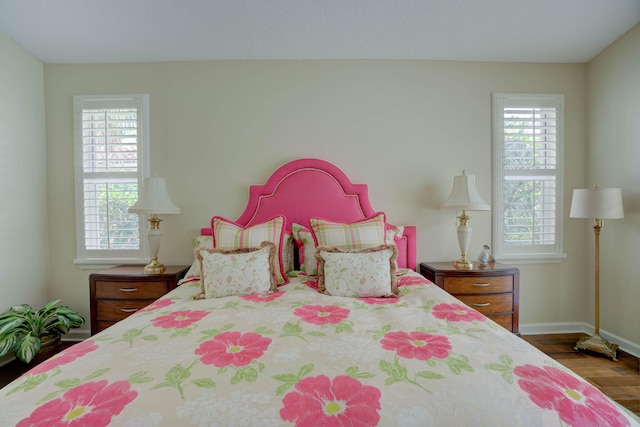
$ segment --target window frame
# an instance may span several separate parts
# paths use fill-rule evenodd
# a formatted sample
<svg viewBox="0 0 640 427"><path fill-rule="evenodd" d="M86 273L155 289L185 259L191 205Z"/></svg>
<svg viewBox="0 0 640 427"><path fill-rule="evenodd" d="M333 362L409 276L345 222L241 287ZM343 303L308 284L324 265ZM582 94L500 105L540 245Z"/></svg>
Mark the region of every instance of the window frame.
<svg viewBox="0 0 640 427"><path fill-rule="evenodd" d="M84 189L85 173L83 163L83 110L89 108L130 108L134 106L138 108L137 123L137 170L135 174L137 179L138 189L141 189L144 179L150 176L149 167L150 151L149 134L149 94L118 94L116 95L77 95L73 97L74 119L74 154L76 230L76 258L73 262L81 268L90 268L94 265L98 266L124 264L139 264L148 262L148 244L146 236L146 219L144 215L138 215L138 233L140 244L138 250L100 249L102 250L87 249L85 245L85 196Z"/></svg>
<svg viewBox="0 0 640 427"><path fill-rule="evenodd" d="M567 257L563 250L563 237L564 215L563 211L564 189L564 94L529 94L507 93L493 93L493 200L493 251L495 259L499 261L516 261L520 263L556 263ZM505 156L504 151L504 107L547 108L556 107L556 158L555 173L541 173L555 178L555 233L555 243L551 245L519 245L511 246L505 245L504 219L505 215L504 202L504 187L506 172L504 165Z"/></svg>

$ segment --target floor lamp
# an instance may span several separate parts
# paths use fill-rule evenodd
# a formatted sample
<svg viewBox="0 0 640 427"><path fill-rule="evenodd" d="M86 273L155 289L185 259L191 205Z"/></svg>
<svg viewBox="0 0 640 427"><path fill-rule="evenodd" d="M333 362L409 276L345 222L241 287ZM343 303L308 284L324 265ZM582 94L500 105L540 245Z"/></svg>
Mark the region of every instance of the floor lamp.
<svg viewBox="0 0 640 427"><path fill-rule="evenodd" d="M599 298L600 290L599 239L601 230L604 224L604 219L615 219L624 217L621 188L601 188L595 187L590 189L574 189L570 213L570 218L589 218L594 219L595 247L595 332L591 336L580 338L574 347L575 350L588 350L600 353L609 357L616 361L616 356L618 345L610 343L602 338L599 333Z"/></svg>
<svg viewBox="0 0 640 427"><path fill-rule="evenodd" d="M491 208L481 197L476 187L475 180L475 176L469 175L463 170L461 175L454 177L454 184L451 192L445 203L441 205L441 209L453 209L462 210L462 214L458 217L459 223L457 230L458 239L461 252L461 258L453 262L456 269L473 269L473 263L467 259L467 255L470 242L472 229L468 224L471 217L466 215L467 210L487 211Z"/></svg>
<svg viewBox="0 0 640 427"><path fill-rule="evenodd" d="M152 215L149 219L149 227L147 233L147 237L151 255L151 262L144 267L144 272L150 274L158 274L165 272L165 266L158 262L157 258L161 240L161 232L159 225L162 220L156 215L161 214L176 214L180 213L180 209L172 202L168 194L164 178L155 177L145 178L142 190L138 199L134 205L129 208L128 212L131 213Z"/></svg>

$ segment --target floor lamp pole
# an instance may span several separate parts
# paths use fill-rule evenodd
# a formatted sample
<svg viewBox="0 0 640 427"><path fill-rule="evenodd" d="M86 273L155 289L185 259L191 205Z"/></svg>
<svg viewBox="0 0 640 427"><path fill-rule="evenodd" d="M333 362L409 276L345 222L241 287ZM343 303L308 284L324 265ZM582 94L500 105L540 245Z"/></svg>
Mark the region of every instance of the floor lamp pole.
<svg viewBox="0 0 640 427"><path fill-rule="evenodd" d="M599 333L600 315L599 317L600 307L599 299L600 297L600 279L599 242L600 234L604 221L601 219L595 219L594 229L595 239L595 331L593 336L584 337L579 339L574 348L576 350L588 350L600 353L612 358L615 361L617 361L616 353L619 345L610 343L602 338Z"/></svg>
<svg viewBox="0 0 640 427"><path fill-rule="evenodd" d="M599 336L600 310L600 250L599 246L600 235L603 223L603 220L596 219L593 229L594 229L595 245L595 335Z"/></svg>

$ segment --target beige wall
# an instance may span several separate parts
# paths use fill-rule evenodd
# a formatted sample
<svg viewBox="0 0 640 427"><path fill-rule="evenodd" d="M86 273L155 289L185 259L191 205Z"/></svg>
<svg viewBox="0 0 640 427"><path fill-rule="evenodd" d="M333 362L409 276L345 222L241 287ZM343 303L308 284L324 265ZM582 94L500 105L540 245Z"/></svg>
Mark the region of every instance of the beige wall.
<svg viewBox="0 0 640 427"><path fill-rule="evenodd" d="M45 121L44 106L44 65L0 33L0 269L2 276L0 283L0 312L7 310L10 306L25 303L40 308L47 300L48 258Z"/></svg>
<svg viewBox="0 0 640 427"><path fill-rule="evenodd" d="M633 29L588 64L588 132L588 143L587 178L583 186L618 187L622 189L625 212L625 219L607 221L601 233L601 328L639 344L640 342L640 286L637 267L640 247L640 25L636 25ZM587 260L593 260L593 242L587 255ZM590 297L591 309L593 313L593 297ZM593 323L593 314L589 318L589 323ZM584 224L587 229L592 224Z"/></svg>
<svg viewBox="0 0 640 427"><path fill-rule="evenodd" d="M50 292L88 314L88 271L79 269L71 263L75 255L73 148L72 95L149 92L151 115L151 170L166 178L173 201L183 210L180 215L164 216L160 260L166 263L191 263L191 237L216 214L236 219L247 200L248 184L264 182L272 171L285 162L300 157L317 157L335 163L356 183L369 183L373 208L386 211L390 222L418 225L418 260L440 261L454 259L459 255L453 213L438 209L450 191L453 176L464 170L476 175L480 191L487 200L491 199L491 93L498 92L564 93L566 109L566 191L582 184L586 178L586 66L582 64L511 64L421 61L227 61L90 65L45 65L45 78L47 120L51 277ZM525 324L583 322L587 318L583 247L584 239L571 237L566 242L567 259L559 264L521 265L521 322ZM473 229L472 256L491 240L490 212L475 212L471 224ZM566 237L582 234L583 223L567 222Z"/></svg>

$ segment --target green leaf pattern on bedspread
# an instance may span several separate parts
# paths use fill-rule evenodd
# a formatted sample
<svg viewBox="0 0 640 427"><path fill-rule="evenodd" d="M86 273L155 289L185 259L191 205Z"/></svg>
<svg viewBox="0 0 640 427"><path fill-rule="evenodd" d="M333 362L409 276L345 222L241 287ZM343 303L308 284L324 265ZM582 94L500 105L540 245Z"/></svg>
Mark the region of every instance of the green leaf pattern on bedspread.
<svg viewBox="0 0 640 427"><path fill-rule="evenodd" d="M152 426L199 425L203 426L296 425L393 425L594 426L605 420L607 426L631 426L639 423L600 394L596 389L504 329L428 282L412 271L400 277L400 298L351 298L333 297L317 293L304 275L294 278L273 294L198 300L191 299L199 290L199 282L186 283L159 300L99 334L54 356L0 391L0 425L147 425Z"/></svg>

